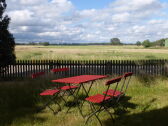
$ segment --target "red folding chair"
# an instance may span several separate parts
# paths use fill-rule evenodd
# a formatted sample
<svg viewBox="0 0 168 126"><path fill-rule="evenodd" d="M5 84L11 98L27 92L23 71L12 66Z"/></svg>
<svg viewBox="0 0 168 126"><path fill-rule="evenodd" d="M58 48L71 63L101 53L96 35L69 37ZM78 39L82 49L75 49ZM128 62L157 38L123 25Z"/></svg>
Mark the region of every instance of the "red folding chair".
<svg viewBox="0 0 168 126"><path fill-rule="evenodd" d="M49 96L49 101L45 104L43 108L49 107L48 108L54 112L52 113L56 113L52 107L51 109L51 102L53 102L58 105L60 110L61 110L61 105L55 100L58 99L58 96L66 103L65 99L62 97L66 95L65 94L71 95L78 87L79 86L58 86L58 85L55 87L53 87L49 89L46 89L40 93L40 96ZM33 79L36 78L40 77L46 74L44 73L46 72L38 72L31 75L31 76ZM56 69L52 69L53 72L60 72L69 70L69 68L60 68Z"/></svg>
<svg viewBox="0 0 168 126"><path fill-rule="evenodd" d="M55 74L57 73L57 77L65 77L67 75L67 71L71 70L70 69L66 67L62 68L57 68L51 69L51 72Z"/></svg>
<svg viewBox="0 0 168 126"><path fill-rule="evenodd" d="M123 76L124 79L122 84L119 88L118 86L117 89L110 89L107 91L103 92L103 94L107 94L109 96L116 97L117 98L116 102L118 102L120 98L120 97L124 96L127 90L131 77L133 74L132 72L127 72L129 73L125 73Z"/></svg>
<svg viewBox="0 0 168 126"><path fill-rule="evenodd" d="M57 103L58 94L59 96L60 92L58 89L49 89L45 90L38 95L43 96L48 96L49 99L47 103L43 106L41 110L47 107L52 111L53 111L54 114L57 112L55 111L54 110L51 106L51 102L53 102L53 103L58 105L60 111L61 109L61 105L60 105L58 101Z"/></svg>
<svg viewBox="0 0 168 126"><path fill-rule="evenodd" d="M51 96L50 100L44 105L44 109L47 105L55 114L54 110L50 107L50 104L52 101L58 105L61 111L61 106L57 101L56 103L56 98L58 98L58 93L59 95L59 96L66 104L66 100L63 98L67 93L68 97L73 94L78 87L79 86L69 86L71 85L67 86L61 86L58 84L54 85L51 89L48 89L44 90L41 94L40 92L40 96ZM60 68L56 69L52 69L51 71L55 73L58 72L68 71L70 69L68 68ZM39 74L37 75L41 75L43 74Z"/></svg>
<svg viewBox="0 0 168 126"><path fill-rule="evenodd" d="M110 116L112 120L114 120L112 116L112 115L108 109L108 108L112 106L111 105L115 104L113 102L114 97L108 96L106 95L108 94L102 95L104 94L96 94L98 95L91 96L86 98L85 100L88 101L89 105L90 103L90 106L92 113L89 114L86 120L85 125L91 117L94 116L96 117L100 124L101 125L102 125L101 121L98 116L99 116L99 113L103 111L106 111ZM123 76L119 76L119 77L112 79L106 82L105 84L107 87L106 92L107 92L112 84L114 85L115 83L114 95L116 92L116 88L117 90L118 85L121 80ZM97 110L95 105L99 105L98 109Z"/></svg>
<svg viewBox="0 0 168 126"><path fill-rule="evenodd" d="M39 80L41 85L41 88L43 89L47 88L45 87L50 85L45 85L47 84L46 81L46 80L41 81L40 79L43 79L46 74L46 72L42 71L40 72L38 72L31 74L31 78L34 80Z"/></svg>
<svg viewBox="0 0 168 126"><path fill-rule="evenodd" d="M56 72L68 71L70 69L68 68L55 68L50 70L55 73Z"/></svg>
<svg viewBox="0 0 168 126"><path fill-rule="evenodd" d="M32 79L45 75L45 72L36 72L38 73L33 73L31 76Z"/></svg>
<svg viewBox="0 0 168 126"><path fill-rule="evenodd" d="M45 90L38 95L43 96L48 96L49 100L48 101L40 110L41 110L47 107L51 110L52 110L54 114L56 113L52 107L50 105L51 102L53 102L58 105L59 109L61 110L61 108L60 104L58 104L58 103L55 99L59 96L57 95L61 92L57 89L47 89ZM32 80L33 79L39 78L45 75L45 72L36 72L38 73L33 73L31 76ZM43 86L42 88L44 88Z"/></svg>
<svg viewBox="0 0 168 126"><path fill-rule="evenodd" d="M54 110L51 106L51 104L52 102L58 105L59 109L60 110L61 110L61 106L59 101L58 103L57 101L60 97L66 104L66 100L63 98L66 92L70 91L70 93L74 91L71 91L79 87L76 86L61 86L63 87L52 89L47 89L40 93L40 96L50 96L49 99L49 101L41 108L43 109L47 107L51 110L52 110L55 115L56 111L54 111Z"/></svg>

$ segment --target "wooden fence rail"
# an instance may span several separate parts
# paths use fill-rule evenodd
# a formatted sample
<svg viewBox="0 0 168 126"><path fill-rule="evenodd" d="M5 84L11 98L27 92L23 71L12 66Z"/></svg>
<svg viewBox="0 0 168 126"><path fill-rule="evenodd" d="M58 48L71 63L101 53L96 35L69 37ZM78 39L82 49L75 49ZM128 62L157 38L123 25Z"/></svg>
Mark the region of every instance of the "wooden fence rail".
<svg viewBox="0 0 168 126"><path fill-rule="evenodd" d="M48 74L52 68L61 68L66 67L70 68L70 70L67 74L68 76L72 76L84 74L98 74L105 75L110 74L108 75L117 74L122 74L126 72L132 72L136 74L136 75L140 74L159 75L168 75L168 60L138 60L134 61L128 60L102 60L90 61L92 60L86 61L79 61L61 60L17 60L15 64L12 64L5 68L5 72L0 74L0 78L14 78L29 77L33 73L44 71Z"/></svg>

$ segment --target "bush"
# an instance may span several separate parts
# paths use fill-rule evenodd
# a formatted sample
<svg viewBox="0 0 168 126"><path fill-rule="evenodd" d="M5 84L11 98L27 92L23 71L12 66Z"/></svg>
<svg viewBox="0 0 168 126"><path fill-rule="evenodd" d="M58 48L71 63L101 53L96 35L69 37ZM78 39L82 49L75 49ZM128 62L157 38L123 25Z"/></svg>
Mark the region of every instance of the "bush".
<svg viewBox="0 0 168 126"><path fill-rule="evenodd" d="M145 48L151 47L152 44L151 43L149 40L144 40L142 44Z"/></svg>

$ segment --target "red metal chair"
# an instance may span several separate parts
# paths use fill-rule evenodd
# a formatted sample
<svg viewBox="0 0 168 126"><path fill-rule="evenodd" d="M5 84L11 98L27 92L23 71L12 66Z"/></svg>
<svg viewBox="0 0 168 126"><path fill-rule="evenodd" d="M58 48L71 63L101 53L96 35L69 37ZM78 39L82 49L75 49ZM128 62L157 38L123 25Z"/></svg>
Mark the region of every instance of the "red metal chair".
<svg viewBox="0 0 168 126"><path fill-rule="evenodd" d="M56 103L56 98L58 98L58 93L59 95L59 97L66 103L65 99L62 97L66 95L65 94L71 95L78 87L79 86L55 86L57 87L53 87L49 89L44 89L47 87L42 87L44 90L38 95L43 96L50 96L49 99L49 101L45 104L43 108L47 107L53 111L53 113L55 113L54 109L51 108L50 103L53 102L58 105L60 110L61 110L61 106L57 101ZM45 75L45 72L36 72L38 73L33 73L31 76L33 79L41 77ZM54 72L58 72L67 71L70 69L68 68L60 68L56 69L53 69L50 71Z"/></svg>
<svg viewBox="0 0 168 126"><path fill-rule="evenodd" d="M38 73L33 73L31 76L32 79L39 77L46 74L44 73L46 72L36 72Z"/></svg>
<svg viewBox="0 0 168 126"><path fill-rule="evenodd" d="M57 84L53 86L56 86L51 88L52 89L47 89L42 92L41 94L40 92L40 96L51 96L50 100L45 104L43 108L45 108L47 105L55 114L54 110L50 107L50 104L52 101L58 105L61 111L61 106L57 101L56 103L56 98L58 98L58 94L60 94L59 96L66 104L66 101L63 97L66 95L64 94L68 94L68 96L73 94L78 87L79 86L69 86L71 85L67 86L60 86ZM55 72L60 72L69 70L69 68L59 68L57 69L53 69L50 71ZM32 75L34 79L35 78L45 74L45 72L40 72Z"/></svg>
<svg viewBox="0 0 168 126"><path fill-rule="evenodd" d="M124 96L127 90L131 77L133 74L132 72L127 72L129 73L125 73L123 76L124 79L122 84L119 88L118 86L117 89L113 90L115 89L110 89L107 91L103 92L103 94L107 94L109 96L115 97L118 99L116 101L118 102L120 98L120 97Z"/></svg>
<svg viewBox="0 0 168 126"><path fill-rule="evenodd" d="M107 93L105 95L101 94L99 94L92 96L86 98L85 100L88 101L89 105L90 103L90 106L92 113L88 115L88 116L85 123L86 124L91 117L94 116L96 117L100 124L101 125L102 125L101 121L98 116L100 112L105 111L109 114L112 120L114 120L112 116L112 115L108 109L113 104L113 101L114 97L108 96L107 97ZM119 76L119 77L112 79L106 82L105 84L107 87L106 92L108 91L111 85L114 84L112 85L117 84L115 85L114 94L116 94L116 90L118 86L119 83L123 77L124 76ZM99 105L98 109L97 110L95 105ZM110 106L109 105L110 103Z"/></svg>
<svg viewBox="0 0 168 126"><path fill-rule="evenodd" d="M68 71L70 69L68 68L55 68L50 70L55 73L56 72Z"/></svg>
<svg viewBox="0 0 168 126"><path fill-rule="evenodd" d="M57 102L57 99L60 98L66 103L66 100L63 98L66 92L67 94L68 90L70 93L73 92L74 89L79 88L76 86L61 86L63 87L52 89L47 89L40 93L39 95L42 96L50 96L49 99L49 101L41 108L43 109L47 107L51 110L52 110L54 114L56 113L52 107L50 105L52 102L58 105L60 111L61 109L61 107L60 102Z"/></svg>
<svg viewBox="0 0 168 126"><path fill-rule="evenodd" d="M62 68L55 68L50 70L52 73L57 74L57 78L61 78L59 77L63 78L66 77L68 72L70 69L66 67ZM55 75L54 74L54 76L55 76Z"/></svg>
<svg viewBox="0 0 168 126"><path fill-rule="evenodd" d="M31 78L34 80L39 80L40 81L41 87L43 90L47 88L46 87L50 86L46 84L48 84L46 81L46 80L41 81L41 79L43 79L46 74L46 72L42 71L40 72L38 72L31 74Z"/></svg>
<svg viewBox="0 0 168 126"><path fill-rule="evenodd" d="M53 111L54 114L57 112L55 111L54 110L50 105L51 105L51 101L52 102L58 105L60 111L61 109L61 105L57 102L56 98L58 98L58 96L60 93L61 92L57 89L48 89L46 90L45 90L38 95L43 96L48 96L49 98L48 102L43 106L41 110L47 107L52 111Z"/></svg>
<svg viewBox="0 0 168 126"><path fill-rule="evenodd" d="M47 107L51 110L52 110L54 114L56 113L52 107L50 105L51 102L53 102L58 105L58 106L61 111L61 106L60 105L56 100L56 98L59 96L57 95L61 92L57 89L47 89L43 91L38 95L43 96L48 96L49 100L48 101L40 110L41 110ZM38 73L33 73L31 76L32 80L33 79L39 78L45 75L45 72L36 72ZM44 89L47 87L42 87Z"/></svg>

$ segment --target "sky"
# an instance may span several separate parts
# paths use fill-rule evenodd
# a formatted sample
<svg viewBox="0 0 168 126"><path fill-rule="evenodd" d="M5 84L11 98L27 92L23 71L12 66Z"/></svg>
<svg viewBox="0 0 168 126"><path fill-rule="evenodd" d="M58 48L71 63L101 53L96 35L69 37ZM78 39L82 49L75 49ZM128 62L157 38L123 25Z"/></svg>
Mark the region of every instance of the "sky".
<svg viewBox="0 0 168 126"><path fill-rule="evenodd" d="M135 43L138 41L143 41L147 39L154 41L163 38L168 38L168 0L7 0L7 9L5 13L11 18L11 22L9 28L10 32L14 35L16 42L39 42L62 43L78 43L83 42L89 43L110 42L110 38L118 38L124 43Z"/></svg>

